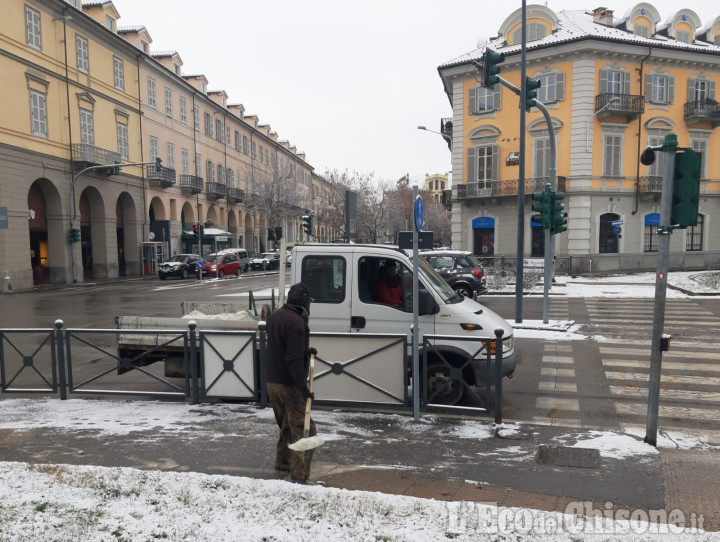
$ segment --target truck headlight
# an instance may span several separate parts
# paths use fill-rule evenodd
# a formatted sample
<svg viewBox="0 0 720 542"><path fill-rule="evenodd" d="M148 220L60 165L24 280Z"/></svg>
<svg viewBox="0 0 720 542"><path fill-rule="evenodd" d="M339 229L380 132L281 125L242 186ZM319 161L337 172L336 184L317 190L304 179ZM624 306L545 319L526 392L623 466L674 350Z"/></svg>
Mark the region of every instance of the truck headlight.
<svg viewBox="0 0 720 542"><path fill-rule="evenodd" d="M514 338L515 337L511 336L510 337L503 341L503 353L511 352L514 348Z"/></svg>

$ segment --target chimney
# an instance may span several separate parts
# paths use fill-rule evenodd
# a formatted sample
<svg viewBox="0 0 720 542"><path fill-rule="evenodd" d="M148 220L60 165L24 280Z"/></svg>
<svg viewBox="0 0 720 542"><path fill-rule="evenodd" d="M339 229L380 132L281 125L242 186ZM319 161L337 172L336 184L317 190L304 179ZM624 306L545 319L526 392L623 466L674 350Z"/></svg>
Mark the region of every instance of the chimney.
<svg viewBox="0 0 720 542"><path fill-rule="evenodd" d="M613 10L603 7L598 7L592 11L593 17L593 22L599 24L607 26L613 26Z"/></svg>

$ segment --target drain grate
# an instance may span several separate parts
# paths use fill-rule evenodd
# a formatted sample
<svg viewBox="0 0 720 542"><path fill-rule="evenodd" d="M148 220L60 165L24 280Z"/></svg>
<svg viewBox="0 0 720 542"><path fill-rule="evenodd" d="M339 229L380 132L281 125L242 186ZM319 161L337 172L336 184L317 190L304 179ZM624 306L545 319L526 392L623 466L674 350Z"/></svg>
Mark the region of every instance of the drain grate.
<svg viewBox="0 0 720 542"><path fill-rule="evenodd" d="M536 459L536 463L563 466L596 469L600 467L600 455L599 450L582 448L559 446L540 445L537 450Z"/></svg>

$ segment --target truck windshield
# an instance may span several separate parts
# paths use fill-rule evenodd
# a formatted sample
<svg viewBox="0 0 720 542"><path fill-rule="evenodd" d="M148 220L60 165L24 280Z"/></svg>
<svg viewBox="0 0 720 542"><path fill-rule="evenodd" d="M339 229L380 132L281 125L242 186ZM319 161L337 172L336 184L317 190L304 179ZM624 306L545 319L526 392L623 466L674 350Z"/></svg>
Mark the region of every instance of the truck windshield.
<svg viewBox="0 0 720 542"><path fill-rule="evenodd" d="M436 292L444 302L448 302L452 298L456 297L456 293L447 283L424 258L420 257L418 259L418 268L420 281Z"/></svg>

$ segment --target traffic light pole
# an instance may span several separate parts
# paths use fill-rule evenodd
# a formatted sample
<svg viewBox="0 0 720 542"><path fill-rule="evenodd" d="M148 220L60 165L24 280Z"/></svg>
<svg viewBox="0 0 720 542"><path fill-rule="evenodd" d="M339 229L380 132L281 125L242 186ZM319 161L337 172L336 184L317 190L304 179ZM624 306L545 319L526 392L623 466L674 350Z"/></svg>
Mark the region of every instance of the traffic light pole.
<svg viewBox="0 0 720 542"><path fill-rule="evenodd" d="M673 134L667 134L662 149L664 156L664 165L660 209L660 225L658 229L658 244L653 323L649 383L647 419L645 442L657 446L657 438L662 355L661 345L665 319L667 281L671 227L671 219L673 200L675 161L677 146L677 137Z"/></svg>

